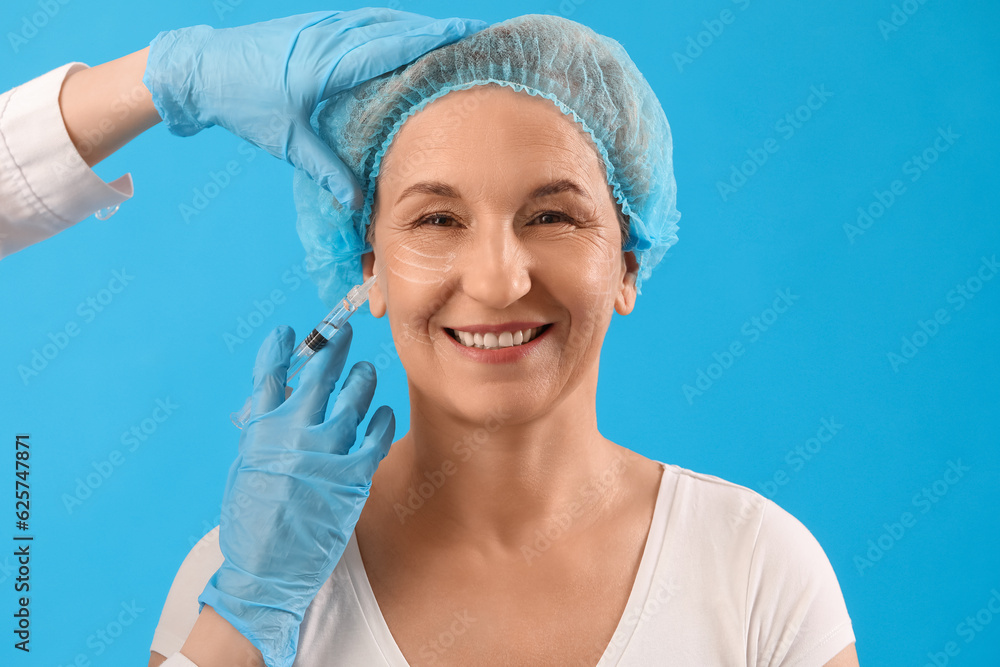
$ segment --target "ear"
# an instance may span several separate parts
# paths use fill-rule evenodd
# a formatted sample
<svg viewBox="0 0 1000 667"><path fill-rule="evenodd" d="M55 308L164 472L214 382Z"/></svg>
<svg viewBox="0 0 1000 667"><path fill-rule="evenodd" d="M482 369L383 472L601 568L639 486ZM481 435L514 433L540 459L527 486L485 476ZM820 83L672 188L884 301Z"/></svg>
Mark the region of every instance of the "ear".
<svg viewBox="0 0 1000 667"><path fill-rule="evenodd" d="M632 251L623 253L622 260L623 275L621 288L615 302L615 309L617 313L624 316L630 314L634 307L636 299L636 281L638 273L639 265Z"/></svg>
<svg viewBox="0 0 1000 667"><path fill-rule="evenodd" d="M386 312L386 307L380 285L381 277L372 287L369 293L369 297L368 302L372 315L377 318L383 317ZM363 276L364 280L370 279L373 274L373 270L375 262L375 255L373 251L362 255L362 262Z"/></svg>

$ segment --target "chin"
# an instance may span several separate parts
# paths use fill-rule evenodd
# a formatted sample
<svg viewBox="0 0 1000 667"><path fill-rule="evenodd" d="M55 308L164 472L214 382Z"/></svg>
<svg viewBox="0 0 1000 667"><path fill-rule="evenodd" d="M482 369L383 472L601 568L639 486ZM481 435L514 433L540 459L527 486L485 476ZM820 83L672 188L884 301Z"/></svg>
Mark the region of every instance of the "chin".
<svg viewBox="0 0 1000 667"><path fill-rule="evenodd" d="M502 427L526 423L540 417L551 407L550 402L541 398L536 391L527 391L516 396L510 395L509 390L498 390L483 384L481 388L450 397L451 411L460 419L467 422L475 428L485 427L491 433ZM507 391L507 395L497 395Z"/></svg>

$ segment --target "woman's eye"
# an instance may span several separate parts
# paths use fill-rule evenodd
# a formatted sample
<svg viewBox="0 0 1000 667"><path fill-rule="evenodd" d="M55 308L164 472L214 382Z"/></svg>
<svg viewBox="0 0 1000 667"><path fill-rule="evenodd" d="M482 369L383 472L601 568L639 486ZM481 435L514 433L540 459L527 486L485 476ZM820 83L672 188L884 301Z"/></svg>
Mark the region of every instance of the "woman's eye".
<svg viewBox="0 0 1000 667"><path fill-rule="evenodd" d="M570 222L569 218L561 213L555 212L546 212L538 215L535 220L544 225L547 224L552 224L560 222Z"/></svg>
<svg viewBox="0 0 1000 667"><path fill-rule="evenodd" d="M442 227L450 226L448 223L453 219L449 216L440 214L433 214L423 218L418 221L418 225L422 225ZM439 223L439 221L444 221L443 223Z"/></svg>
<svg viewBox="0 0 1000 667"><path fill-rule="evenodd" d="M432 214L419 219L416 223L416 226L447 227L454 226L455 221L452 216L444 214ZM537 215L533 220L535 224L548 225L560 223L572 223L572 220L567 216L558 212L546 212Z"/></svg>

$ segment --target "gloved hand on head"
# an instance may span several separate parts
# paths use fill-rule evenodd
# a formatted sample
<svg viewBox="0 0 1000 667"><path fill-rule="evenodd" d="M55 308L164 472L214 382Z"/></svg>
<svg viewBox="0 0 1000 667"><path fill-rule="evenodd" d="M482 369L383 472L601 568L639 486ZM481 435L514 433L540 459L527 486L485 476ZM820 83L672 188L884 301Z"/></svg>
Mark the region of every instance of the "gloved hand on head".
<svg viewBox="0 0 1000 667"><path fill-rule="evenodd" d="M364 198L353 174L310 126L310 118L321 102L368 79L393 70L434 49L487 27L483 21L454 18L439 20L417 14L381 8L361 8L356 10L308 13L235 28L215 29L204 25L162 32L151 43L143 82L151 92L156 109L172 133L185 137L217 124L304 171L345 206L359 208Z"/></svg>

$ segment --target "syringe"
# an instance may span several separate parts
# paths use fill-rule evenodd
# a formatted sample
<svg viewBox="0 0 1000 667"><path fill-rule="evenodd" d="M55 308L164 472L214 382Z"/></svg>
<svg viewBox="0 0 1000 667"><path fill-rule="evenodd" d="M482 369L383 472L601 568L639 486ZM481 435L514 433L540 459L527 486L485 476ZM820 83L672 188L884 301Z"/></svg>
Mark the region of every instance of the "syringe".
<svg viewBox="0 0 1000 667"><path fill-rule="evenodd" d="M301 369L310 358L328 342L367 299L370 290L378 277L377 273L360 285L356 285L312 332L306 336L293 353L286 379L286 399L289 392L287 385ZM242 409L231 414L231 420L237 428L243 429L250 418L251 406L251 398L248 397Z"/></svg>

